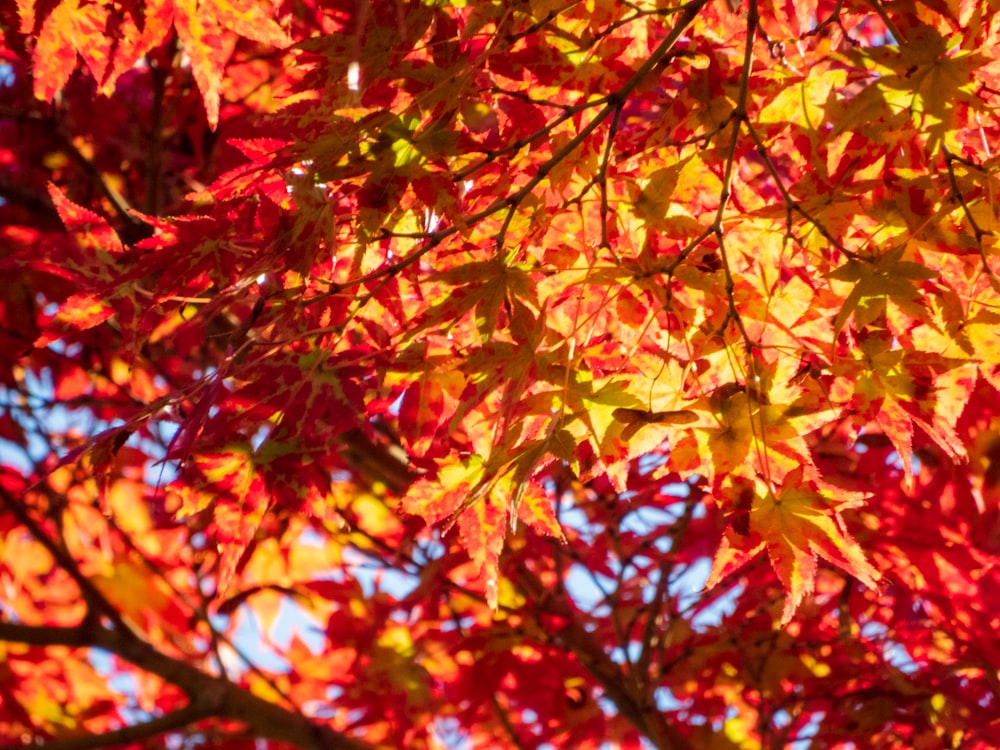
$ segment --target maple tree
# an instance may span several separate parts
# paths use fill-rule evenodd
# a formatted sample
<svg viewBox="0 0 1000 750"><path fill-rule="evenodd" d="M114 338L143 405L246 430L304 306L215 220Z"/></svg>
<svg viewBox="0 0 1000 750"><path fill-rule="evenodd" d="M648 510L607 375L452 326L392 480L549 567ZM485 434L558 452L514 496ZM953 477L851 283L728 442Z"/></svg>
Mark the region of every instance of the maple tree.
<svg viewBox="0 0 1000 750"><path fill-rule="evenodd" d="M742 0L437 3L418 0L18 0L0 7L0 656L0 744L66 750L103 747L510 748L1000 747L1000 651L991 637L1000 621L1000 310L999 201L1000 9L993 0Z"/></svg>

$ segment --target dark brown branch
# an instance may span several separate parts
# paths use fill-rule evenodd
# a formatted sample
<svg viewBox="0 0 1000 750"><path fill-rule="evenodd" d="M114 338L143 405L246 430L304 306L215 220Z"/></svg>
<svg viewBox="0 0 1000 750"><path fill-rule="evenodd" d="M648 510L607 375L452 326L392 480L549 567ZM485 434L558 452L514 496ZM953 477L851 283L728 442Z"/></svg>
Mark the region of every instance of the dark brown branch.
<svg viewBox="0 0 1000 750"><path fill-rule="evenodd" d="M85 623L78 628L31 626L0 622L0 640L43 646L93 647L107 651L179 688L189 696L192 707L212 707L211 716L237 721L247 726L255 736L287 743L306 750L372 750L370 745L315 723L306 717L263 699L227 680L205 673L196 667L162 653L150 644L135 638L128 638L98 625Z"/></svg>
<svg viewBox="0 0 1000 750"><path fill-rule="evenodd" d="M757 152L774 181L775 186L781 194L788 210L789 217L787 221L791 225L791 214L796 213L800 215L814 227L824 239L846 256L856 260L860 258L858 254L850 250L832 235L820 221L802 207L800 203L791 196L769 154L764 143L756 129L750 122L746 120L747 131L757 148Z"/></svg>
<svg viewBox="0 0 1000 750"><path fill-rule="evenodd" d="M722 222L731 196L732 184L741 127L747 118L747 103L749 96L749 85L753 64L753 54L759 18L756 0L749 0L747 23L747 36L741 73L739 92L732 122L732 137L726 159L718 210L714 223L725 279L725 286L729 309L728 318L735 320L749 355L753 345L748 335L737 307L734 294L735 284L729 259L726 249Z"/></svg>
<svg viewBox="0 0 1000 750"><path fill-rule="evenodd" d="M130 744L182 729L210 717L215 713L212 706L193 703L184 708L139 724L125 726L120 729L100 734L90 734L63 738L37 745L38 750L97 750Z"/></svg>
<svg viewBox="0 0 1000 750"><path fill-rule="evenodd" d="M97 188L112 205L118 218L128 227L143 227L143 222L132 213L132 208L127 200L107 179L96 163L82 152L73 140L70 134L63 132L62 128L57 126L55 131L69 155L90 177Z"/></svg>
<svg viewBox="0 0 1000 750"><path fill-rule="evenodd" d="M254 664L238 645L217 629L208 615L206 606L193 603L173 582L157 563L147 555L143 549L118 524L113 514L105 520L119 537L124 545L141 560L146 567L173 595L179 601L183 603L208 630L218 663L224 674L223 662L218 653L218 643L223 643L234 652L250 671L257 675L274 693L294 708L298 708L291 699L268 674ZM94 508L99 510L95 502Z"/></svg>

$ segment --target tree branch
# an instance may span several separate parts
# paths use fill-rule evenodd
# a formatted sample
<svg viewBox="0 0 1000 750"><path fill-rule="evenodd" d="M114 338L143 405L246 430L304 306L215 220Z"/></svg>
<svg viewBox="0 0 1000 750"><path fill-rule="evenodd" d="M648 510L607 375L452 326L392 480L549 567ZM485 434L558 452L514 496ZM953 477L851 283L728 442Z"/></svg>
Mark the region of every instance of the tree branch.
<svg viewBox="0 0 1000 750"><path fill-rule="evenodd" d="M36 626L0 622L0 640L43 646L93 647L107 651L181 689L190 697L192 709L207 713L199 713L196 720L212 717L234 720L246 725L255 736L288 743L305 750L372 750L370 745L315 723L307 717L265 700L227 680L205 673L196 667L162 653L151 645L137 638L124 637L95 623L84 623L77 628ZM83 748L106 746L91 744Z"/></svg>
<svg viewBox="0 0 1000 750"><path fill-rule="evenodd" d="M615 705L622 716L630 722L659 750L691 750L691 746L683 735L667 721L660 710L648 701L629 674L610 658L603 648L575 619L571 619L567 626L550 635L551 640L574 654L582 665L600 684L605 694ZM518 578L524 589L539 605L539 612L544 610L549 591L532 571L523 565L518 567Z"/></svg>
<svg viewBox="0 0 1000 750"><path fill-rule="evenodd" d="M214 714L213 707L195 702L186 707L147 721L102 734L90 734L57 739L37 746L39 750L96 750L134 743L184 728L199 721L209 718Z"/></svg>
<svg viewBox="0 0 1000 750"><path fill-rule="evenodd" d="M96 163L81 150L73 139L72 134L66 131L62 124L50 116L43 115L40 111L34 110L24 111L10 106L0 106L0 118L10 119L18 123L31 123L32 127L45 127L71 159L89 176L95 186L110 203L119 218L127 228L134 230L145 227L144 222L132 214L131 207L128 201L110 182Z"/></svg>
<svg viewBox="0 0 1000 750"><path fill-rule="evenodd" d="M0 490L0 504L12 513L19 523L42 545L55 561L76 583L88 607L88 615L93 616L100 615L105 616L124 636L133 634L115 607L111 605L91 581L81 573L76 563L68 552L47 534L43 528L31 516L26 505L12 496L5 490Z"/></svg>

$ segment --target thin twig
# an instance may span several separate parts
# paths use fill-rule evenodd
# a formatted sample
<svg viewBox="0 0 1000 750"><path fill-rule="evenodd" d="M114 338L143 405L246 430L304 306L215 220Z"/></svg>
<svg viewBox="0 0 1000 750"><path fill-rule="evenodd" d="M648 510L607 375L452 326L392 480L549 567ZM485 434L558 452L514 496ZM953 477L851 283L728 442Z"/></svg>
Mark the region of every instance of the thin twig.
<svg viewBox="0 0 1000 750"><path fill-rule="evenodd" d="M984 242L984 238L993 234L981 228L975 218L958 184L953 162L958 161L965 162L955 156L944 146L943 151L952 193L961 205L963 212L973 231L979 252L984 271L993 289L1000 292L1000 280L989 265Z"/></svg>

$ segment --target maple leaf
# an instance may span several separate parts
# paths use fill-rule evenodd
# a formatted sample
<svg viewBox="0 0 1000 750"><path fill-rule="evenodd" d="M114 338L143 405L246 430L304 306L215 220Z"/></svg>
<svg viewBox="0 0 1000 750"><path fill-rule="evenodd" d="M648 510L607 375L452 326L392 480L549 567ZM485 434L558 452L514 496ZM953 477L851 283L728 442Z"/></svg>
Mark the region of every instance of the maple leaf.
<svg viewBox="0 0 1000 750"><path fill-rule="evenodd" d="M631 431L632 426L619 417L624 416L628 419L634 411L641 411L642 402L630 393L620 379L611 378L591 383L584 377L573 395L579 397L580 410L575 414L586 430L586 435L592 441L597 457L610 460L604 466L620 490L625 488L625 466L621 458L626 445L622 437L627 428Z"/></svg>
<svg viewBox="0 0 1000 750"><path fill-rule="evenodd" d="M61 264L68 263L73 271L92 281L111 281L117 278L117 270L114 266L114 257L122 254L123 246L119 237L106 220L92 211L70 201L59 187L50 183L49 188L49 195L66 228L77 239L79 246L68 251L68 257L59 259Z"/></svg>
<svg viewBox="0 0 1000 750"><path fill-rule="evenodd" d="M874 332L859 343L864 359L838 362L836 369L838 375L830 392L834 400L850 400L862 420L874 420L897 449L904 471L912 477L912 444L915 426L919 426L954 460L965 460L965 449L954 431L954 425L962 413L975 386L976 369L964 360L906 351L895 346L887 334Z"/></svg>
<svg viewBox="0 0 1000 750"><path fill-rule="evenodd" d="M435 357L427 355L424 364L424 371L416 382L411 383L403 393L398 416L407 447L414 456L423 457L436 442L435 438L439 431L447 427L459 408L466 385L466 378L459 372L448 369L447 364L451 356L446 354Z"/></svg>
<svg viewBox="0 0 1000 750"><path fill-rule="evenodd" d="M908 39L896 49L887 48L872 56L884 72L873 87L878 87L889 101L906 102L914 117L930 116L926 128L930 137L930 148L936 148L947 136L948 130L954 125L959 102L978 109L978 104L973 93L975 84L974 73L990 59L980 53L955 49L961 38L959 34L944 35L941 30L926 24L920 24L908 32Z"/></svg>
<svg viewBox="0 0 1000 750"><path fill-rule="evenodd" d="M42 257L27 253L10 259L17 265L30 267L70 279L83 289L64 301L57 312L47 323L33 345L43 347L65 336L92 328L117 315L127 343L126 353L133 357L139 344L139 307L127 288L123 288L118 282L125 268L125 249L118 234L103 217L69 200L57 186L49 184L49 195L72 240L61 244L58 256Z"/></svg>
<svg viewBox="0 0 1000 750"><path fill-rule="evenodd" d="M158 641L166 639L183 646L185 614L183 609L170 594L168 587L143 561L129 556L109 563L107 572L94 576L93 580L98 589L114 604L131 625L141 632L148 633Z"/></svg>
<svg viewBox="0 0 1000 750"><path fill-rule="evenodd" d="M129 70L148 53L162 43L173 26L173 0L144 0L141 4L122 4L118 17L113 16L109 17L109 28L116 28L116 34L112 39L111 58L102 80L95 72L95 79L101 84L100 92L106 96L111 96L120 77Z"/></svg>
<svg viewBox="0 0 1000 750"><path fill-rule="evenodd" d="M190 60L192 72L203 97L208 123L214 129L218 124L223 71L233 53L239 36L277 47L287 46L292 41L270 15L273 4L268 0L174 0L174 26Z"/></svg>
<svg viewBox="0 0 1000 750"><path fill-rule="evenodd" d="M725 577L765 549L772 565L788 592L781 618L782 625L789 623L805 597L813 591L817 573L817 561L821 558L841 568L871 588L876 588L881 575L866 559L862 549L845 528L841 511L860 506L867 495L829 486L814 478L809 478L804 468L787 474L777 494L758 479L750 515L750 536L745 539L728 532L714 563L705 588L713 588Z"/></svg>
<svg viewBox="0 0 1000 750"><path fill-rule="evenodd" d="M885 317L894 333L904 333L914 317L920 317L920 293L914 282L933 279L939 274L921 264L911 261L902 260L906 247L900 246L868 262L851 259L843 266L828 273L827 278L855 283L853 290L846 298L834 322L834 340L853 313L855 328L859 331L877 319Z"/></svg>
<svg viewBox="0 0 1000 750"><path fill-rule="evenodd" d="M60 307L58 312L34 342L34 347L44 347L55 341L64 337L67 333L89 329L106 321L114 315L114 310L104 299L88 294L77 294L66 300Z"/></svg>
<svg viewBox="0 0 1000 750"><path fill-rule="evenodd" d="M499 560L512 513L541 533L561 537L560 526L554 515L548 494L533 482L506 468L501 476L490 475L488 466L478 455L464 459L451 457L443 463L435 478L422 478L413 483L402 500L403 510L423 517L430 525L448 519L448 526L456 525L463 543L476 567L483 573L486 601L491 609L496 609L499 595Z"/></svg>
<svg viewBox="0 0 1000 750"><path fill-rule="evenodd" d="M101 80L110 59L111 41L105 33L109 14L109 8L101 3L80 2L76 0L61 0L52 10L43 23L35 48L33 58L34 92L39 99L50 101L65 86L76 66L77 54L82 55L95 80Z"/></svg>
<svg viewBox="0 0 1000 750"><path fill-rule="evenodd" d="M781 357L773 367L756 369L759 374L748 384L728 383L689 405L697 421L674 441L670 460L679 469L702 472L714 483L730 475L752 477L762 473L778 481L787 472L812 463L810 449L804 437L836 418L839 410L828 402L822 394L807 389L792 379L784 382L794 361Z"/></svg>
<svg viewBox="0 0 1000 750"><path fill-rule="evenodd" d="M1000 390L1000 315L986 310L981 310L966 323L964 331L970 342L973 351L980 363L979 372L992 384Z"/></svg>
<svg viewBox="0 0 1000 750"><path fill-rule="evenodd" d="M641 375L623 374L598 378L594 378L588 373L577 373L566 395L566 406L570 411L563 423L563 428L579 439L588 439L599 462L600 469L605 471L618 491L624 491L627 481L628 464L631 459L648 452L662 443L668 434L670 425L684 425L697 421L697 415L686 409L664 409L655 411L647 406L650 386L658 381Z"/></svg>
<svg viewBox="0 0 1000 750"><path fill-rule="evenodd" d="M245 562L270 502L264 480L257 468L249 446L233 445L217 451L197 453L192 459L203 479L185 492L187 501L180 514L185 517L211 507L217 526L217 543L220 555L218 582L218 590L221 594L227 591L234 576Z"/></svg>

